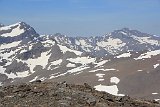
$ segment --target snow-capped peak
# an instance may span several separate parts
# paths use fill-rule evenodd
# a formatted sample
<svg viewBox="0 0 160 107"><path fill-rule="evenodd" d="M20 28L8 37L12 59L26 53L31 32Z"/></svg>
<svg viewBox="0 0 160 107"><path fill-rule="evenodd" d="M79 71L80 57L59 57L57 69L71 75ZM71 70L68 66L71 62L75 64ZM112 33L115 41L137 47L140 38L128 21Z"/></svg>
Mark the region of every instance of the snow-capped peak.
<svg viewBox="0 0 160 107"><path fill-rule="evenodd" d="M28 35L26 36L31 35L29 36L36 34L36 33L32 27L24 22L18 22L16 23L11 25L0 27L0 36L3 37L16 37L20 35L22 35L27 32Z"/></svg>

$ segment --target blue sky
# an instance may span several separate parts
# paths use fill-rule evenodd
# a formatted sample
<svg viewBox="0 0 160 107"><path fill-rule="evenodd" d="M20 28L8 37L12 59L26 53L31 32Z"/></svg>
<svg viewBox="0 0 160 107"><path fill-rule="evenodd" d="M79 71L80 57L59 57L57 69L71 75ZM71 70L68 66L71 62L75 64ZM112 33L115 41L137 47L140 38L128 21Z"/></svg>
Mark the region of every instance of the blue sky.
<svg viewBox="0 0 160 107"><path fill-rule="evenodd" d="M0 18L0 22L7 25L21 21L23 21L29 24L34 27L37 32L41 34L53 34L59 32L66 35L71 36L100 36L104 34L112 31L116 29L120 29L126 27L139 30L148 33L153 34L160 35L160 0L0 0L0 11L1 9Z"/></svg>

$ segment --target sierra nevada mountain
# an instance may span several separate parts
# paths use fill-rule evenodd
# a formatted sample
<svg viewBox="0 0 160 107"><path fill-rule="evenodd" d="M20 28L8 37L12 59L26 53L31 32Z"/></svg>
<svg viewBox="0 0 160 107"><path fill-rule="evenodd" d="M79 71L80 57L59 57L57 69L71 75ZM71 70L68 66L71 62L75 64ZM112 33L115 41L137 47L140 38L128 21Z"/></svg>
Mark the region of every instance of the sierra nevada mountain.
<svg viewBox="0 0 160 107"><path fill-rule="evenodd" d="M160 68L160 37L148 34L135 30L131 30L127 28L124 28L120 30L116 30L101 37L68 37L59 33L52 35L39 35L32 27L27 24L23 22L20 22L15 24L7 26L0 26L0 85L4 85L13 84L24 82L31 82L39 79L43 81L66 81L70 83L83 84L84 82L88 83L100 91L105 91L111 94L119 96L130 95L134 97L137 97L160 100L159 74Z"/></svg>

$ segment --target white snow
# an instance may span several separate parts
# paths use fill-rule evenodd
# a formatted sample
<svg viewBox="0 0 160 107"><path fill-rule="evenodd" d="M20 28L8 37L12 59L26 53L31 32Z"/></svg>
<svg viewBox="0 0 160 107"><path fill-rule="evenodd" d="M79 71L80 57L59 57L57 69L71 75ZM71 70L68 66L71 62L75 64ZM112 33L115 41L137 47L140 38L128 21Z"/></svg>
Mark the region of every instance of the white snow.
<svg viewBox="0 0 160 107"><path fill-rule="evenodd" d="M7 37L13 37L21 34L25 32L25 30L24 29L20 29L20 24L16 24L14 25L2 27L1 26L0 31L3 30L8 30L12 29L12 31L9 33L5 33L0 36ZM11 27L15 26L18 25L17 27L13 29Z"/></svg>
<svg viewBox="0 0 160 107"><path fill-rule="evenodd" d="M106 41L99 42L98 41L97 46L101 47L106 48L109 50L114 49L119 49L124 46L125 46L126 43L122 43L124 42L119 39L110 38Z"/></svg>
<svg viewBox="0 0 160 107"><path fill-rule="evenodd" d="M120 58L129 57L131 56L131 53L124 53L118 56L116 56L116 58Z"/></svg>
<svg viewBox="0 0 160 107"><path fill-rule="evenodd" d="M67 74L67 72L60 74L55 76L55 75L50 76L49 80L50 79L56 78L62 76L63 76Z"/></svg>
<svg viewBox="0 0 160 107"><path fill-rule="evenodd" d="M108 60L104 60L102 61L94 64L98 64L94 67L96 68L97 67L99 67L103 65L108 62Z"/></svg>
<svg viewBox="0 0 160 107"><path fill-rule="evenodd" d="M51 65L60 65L62 63L62 59L61 59L51 62Z"/></svg>
<svg viewBox="0 0 160 107"><path fill-rule="evenodd" d="M81 67L77 67L67 71L67 73L74 73L85 70L86 69L90 68L91 67L83 66L79 66Z"/></svg>
<svg viewBox="0 0 160 107"><path fill-rule="evenodd" d="M95 60L95 58L85 57L78 57L76 58L72 58L66 59L69 61L75 63L81 63L83 65L90 64L88 63L93 63Z"/></svg>
<svg viewBox="0 0 160 107"><path fill-rule="evenodd" d="M47 79L48 78L43 77L39 79L39 80L43 81Z"/></svg>
<svg viewBox="0 0 160 107"><path fill-rule="evenodd" d="M138 37L134 35L131 36L131 37L136 40L141 44L147 44L156 45L160 46L160 44L158 40L154 40L150 38L152 37Z"/></svg>
<svg viewBox="0 0 160 107"><path fill-rule="evenodd" d="M55 41L51 40L45 40L47 41L43 41L42 43L45 47L49 47L55 44Z"/></svg>
<svg viewBox="0 0 160 107"><path fill-rule="evenodd" d="M10 25L6 26L0 28L0 30L7 30L12 29L10 28L18 25L19 25L20 22Z"/></svg>
<svg viewBox="0 0 160 107"><path fill-rule="evenodd" d="M3 49L7 49L18 46L21 41L18 41L10 43L0 45L0 50Z"/></svg>
<svg viewBox="0 0 160 107"><path fill-rule="evenodd" d="M160 99L153 99L156 101L160 101Z"/></svg>
<svg viewBox="0 0 160 107"><path fill-rule="evenodd" d="M75 44L78 45L80 45L80 42L77 40L75 40Z"/></svg>
<svg viewBox="0 0 160 107"><path fill-rule="evenodd" d="M29 71L24 71L22 72L16 72L18 78L19 77L25 77L29 76Z"/></svg>
<svg viewBox="0 0 160 107"><path fill-rule="evenodd" d="M91 45L87 44L88 43L84 40L83 39L79 40L79 42L75 42L78 44L83 46L84 47L93 47Z"/></svg>
<svg viewBox="0 0 160 107"><path fill-rule="evenodd" d="M160 64L156 64L152 66L155 68L157 68Z"/></svg>
<svg viewBox="0 0 160 107"><path fill-rule="evenodd" d="M72 52L79 56L83 53L82 52L70 49L65 46L59 45L58 45L60 49L63 53L66 53L67 51Z"/></svg>
<svg viewBox="0 0 160 107"><path fill-rule="evenodd" d="M35 72L34 69L37 65L41 65L43 68L44 69L48 63L48 60L51 54L49 55L48 56L49 50L48 52L44 52L40 54L42 55L36 59L34 59L22 60L24 61L20 60L21 61L27 63L30 69L30 72L34 73Z"/></svg>
<svg viewBox="0 0 160 107"><path fill-rule="evenodd" d="M11 49L10 52L8 52L2 53L4 52L0 50L0 56L4 58L5 59L6 59L11 62L16 52L20 50L20 49L17 48L17 49L13 51ZM6 65L8 65L10 63L8 62ZM12 58L8 58L11 56L12 56Z"/></svg>
<svg viewBox="0 0 160 107"><path fill-rule="evenodd" d="M112 68L110 69L97 69L89 71L89 72L93 72L102 71L115 71L117 69Z"/></svg>
<svg viewBox="0 0 160 107"><path fill-rule="evenodd" d="M35 77L31 80L28 82L32 82L36 80L37 80L38 76Z"/></svg>
<svg viewBox="0 0 160 107"><path fill-rule="evenodd" d="M7 75L8 78L12 78L13 79L19 77L17 75L11 72L10 74L6 73L2 73L6 75Z"/></svg>
<svg viewBox="0 0 160 107"><path fill-rule="evenodd" d="M104 81L104 79L98 79L98 81Z"/></svg>
<svg viewBox="0 0 160 107"><path fill-rule="evenodd" d="M152 93L152 95L157 95L159 93L154 92L156 93Z"/></svg>
<svg viewBox="0 0 160 107"><path fill-rule="evenodd" d="M120 33L124 34L122 35L127 35L127 33L123 32L122 30Z"/></svg>
<svg viewBox="0 0 160 107"><path fill-rule="evenodd" d="M117 87L117 85L108 86L102 85L101 84L93 87L98 91L103 91L111 94L117 96L125 96L122 94L118 94L118 90L119 91Z"/></svg>
<svg viewBox="0 0 160 107"><path fill-rule="evenodd" d="M8 78L12 78L13 79L19 77L24 77L21 75L15 74L11 72L10 74L6 73L5 72L6 68L3 68L3 66L0 66L0 72L1 74L5 74Z"/></svg>
<svg viewBox="0 0 160 107"><path fill-rule="evenodd" d="M57 60L52 62L51 63L48 67L48 68L46 69L51 70L59 68L58 64L59 66L62 62L62 59ZM52 68L51 68L52 64L53 65L58 67Z"/></svg>
<svg viewBox="0 0 160 107"><path fill-rule="evenodd" d="M69 63L65 66L68 67L76 67L76 65L71 63Z"/></svg>
<svg viewBox="0 0 160 107"><path fill-rule="evenodd" d="M120 79L116 77L111 77L110 80L111 84L112 83L118 84L120 81Z"/></svg>
<svg viewBox="0 0 160 107"><path fill-rule="evenodd" d="M84 46L86 45L86 41L82 39L83 40L79 40L79 43Z"/></svg>
<svg viewBox="0 0 160 107"><path fill-rule="evenodd" d="M150 57L155 56L159 54L160 54L160 50L156 50L154 51L150 51L146 53L142 54L137 58L133 58L136 60L148 58L152 58Z"/></svg>
<svg viewBox="0 0 160 107"><path fill-rule="evenodd" d="M103 78L103 77L105 74L98 73L95 75L99 78Z"/></svg>

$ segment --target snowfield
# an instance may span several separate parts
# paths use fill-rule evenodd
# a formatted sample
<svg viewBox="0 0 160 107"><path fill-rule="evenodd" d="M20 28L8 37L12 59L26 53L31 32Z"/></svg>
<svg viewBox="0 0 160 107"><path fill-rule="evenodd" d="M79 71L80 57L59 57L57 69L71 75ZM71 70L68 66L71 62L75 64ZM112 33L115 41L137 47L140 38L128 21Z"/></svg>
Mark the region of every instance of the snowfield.
<svg viewBox="0 0 160 107"><path fill-rule="evenodd" d="M119 91L117 87L117 85L108 86L102 85L101 84L93 87L98 91L103 91L111 94L117 96L124 96L124 94L118 94L118 90Z"/></svg>
<svg viewBox="0 0 160 107"><path fill-rule="evenodd" d="M12 28L10 27L19 26L17 27L13 29L12 29L10 33L5 33L0 36L7 37L12 37L17 36L25 32L24 29L20 29L20 25L21 24L17 23L16 24L8 26L1 27L0 30L0 31L5 30L10 30Z"/></svg>
<svg viewBox="0 0 160 107"><path fill-rule="evenodd" d="M132 55L129 53L124 53L118 56L116 56L116 58L120 58L129 57Z"/></svg>
<svg viewBox="0 0 160 107"><path fill-rule="evenodd" d="M106 74L103 74L99 73L95 75L99 78L104 78L102 77Z"/></svg>
<svg viewBox="0 0 160 107"><path fill-rule="evenodd" d="M158 67L160 64L156 64L152 66L154 67L154 69Z"/></svg>
<svg viewBox="0 0 160 107"><path fill-rule="evenodd" d="M116 77L111 77L110 80L111 84L112 83L118 84L120 81L120 79Z"/></svg>
<svg viewBox="0 0 160 107"><path fill-rule="evenodd" d="M153 51L147 52L143 54L142 54L137 58L133 58L136 60L143 59L152 58L150 57L155 56L159 54L160 54L160 50L157 50Z"/></svg>
<svg viewBox="0 0 160 107"><path fill-rule="evenodd" d="M21 41L15 41L17 42L7 43L9 44L4 44L0 45L0 50L4 49L8 49L13 47L17 47Z"/></svg>

